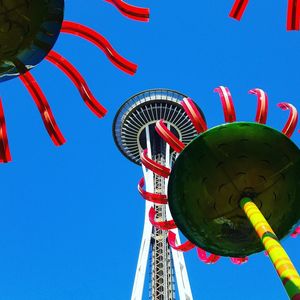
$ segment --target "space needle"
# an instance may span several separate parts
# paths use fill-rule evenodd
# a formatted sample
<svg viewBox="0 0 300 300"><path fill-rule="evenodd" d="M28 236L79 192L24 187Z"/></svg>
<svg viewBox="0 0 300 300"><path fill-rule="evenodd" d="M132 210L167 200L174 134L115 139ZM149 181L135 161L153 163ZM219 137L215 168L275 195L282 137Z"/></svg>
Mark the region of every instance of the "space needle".
<svg viewBox="0 0 300 300"><path fill-rule="evenodd" d="M174 300L177 292L180 300L192 300L193 298L183 253L172 248L168 242L168 232L157 227L149 219L149 212L153 207L156 212L155 221L162 222L170 218L170 214L166 195L167 191L168 179L157 175L145 166L141 157L144 150L148 149L147 156L150 160L170 169L178 154L160 137L155 128L157 121L163 119L168 129L184 144L188 144L197 134L193 124L180 103L187 96L176 91L165 89L153 89L141 92L129 98L120 108L115 117L113 125L113 134L116 145L122 154L132 162L142 167L144 177L140 181L138 187L140 193L145 200L145 212L144 227L132 293L131 300L141 300L145 295L145 281L149 276L149 300ZM177 233L176 243L180 244L180 239ZM146 272L151 273L146 277Z"/></svg>

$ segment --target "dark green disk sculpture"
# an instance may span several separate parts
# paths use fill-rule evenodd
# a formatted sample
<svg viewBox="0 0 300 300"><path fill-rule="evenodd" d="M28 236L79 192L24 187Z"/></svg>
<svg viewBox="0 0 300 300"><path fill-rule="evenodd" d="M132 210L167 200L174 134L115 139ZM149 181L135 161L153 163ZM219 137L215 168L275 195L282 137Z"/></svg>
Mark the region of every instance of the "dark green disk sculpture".
<svg viewBox="0 0 300 300"><path fill-rule="evenodd" d="M213 128L200 135L189 144L178 157L172 170L168 187L168 195L170 210L177 226L190 241L209 252L223 256L242 257L264 250L261 242L240 205L241 198L250 197L258 207L280 239L287 235L300 218L300 150L290 139L283 134L267 126L256 123L237 122L223 125Z"/></svg>
<svg viewBox="0 0 300 300"><path fill-rule="evenodd" d="M60 31L63 19L64 9L64 0L2 0L0 3L0 81L8 80L15 77L36 65L45 57L55 44Z"/></svg>

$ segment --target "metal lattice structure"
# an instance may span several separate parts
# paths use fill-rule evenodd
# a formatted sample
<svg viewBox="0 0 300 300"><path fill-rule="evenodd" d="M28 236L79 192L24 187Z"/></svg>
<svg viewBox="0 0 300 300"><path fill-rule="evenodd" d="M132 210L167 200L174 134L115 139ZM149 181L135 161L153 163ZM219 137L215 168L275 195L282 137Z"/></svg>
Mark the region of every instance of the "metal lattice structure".
<svg viewBox="0 0 300 300"><path fill-rule="evenodd" d="M154 294L156 299L165 299L170 300L175 299L175 294L173 282L173 277L172 260L170 248L167 241L167 232L158 228L154 227L152 233L151 274L151 298ZM165 180L161 177L153 173L154 179L154 192L157 194L165 194ZM166 220L166 207L161 205L154 205L157 212L157 221ZM155 161L165 165L165 161L164 157L160 153L155 157Z"/></svg>
<svg viewBox="0 0 300 300"><path fill-rule="evenodd" d="M173 151L167 143L160 138L155 129L156 122L163 118L171 132L181 140L188 144L194 138L197 133L192 123L179 102L187 96L175 91L163 89L156 89L142 92L133 96L122 105L115 117L113 131L115 142L120 151L131 161L142 166L144 175L143 181L146 185L146 191L141 191L141 181L138 190L143 194L154 195L158 198L164 198L167 190L168 180L160 176L143 166L140 157L141 152L147 148L149 156L156 162L166 167L170 167L178 155ZM156 209L156 222L165 222L170 215L168 206L158 202L146 201L144 228L133 289L131 300L142 300L147 266L150 261L150 300L175 300L175 278L177 285L180 300L193 300L183 254L170 247L167 237L168 232L152 225L149 220L148 214L151 208ZM180 243L178 235L176 242Z"/></svg>
<svg viewBox="0 0 300 300"><path fill-rule="evenodd" d="M172 124L173 129L184 143L188 143L195 136L196 132L191 122L181 106L180 101L186 96L175 91L164 89L157 89L144 91L133 96L121 106L114 121L114 136L116 144L119 149L128 159L137 164L141 164L140 156L141 150L146 148L146 133L145 129L151 125L155 126L156 121L163 118L167 123Z"/></svg>

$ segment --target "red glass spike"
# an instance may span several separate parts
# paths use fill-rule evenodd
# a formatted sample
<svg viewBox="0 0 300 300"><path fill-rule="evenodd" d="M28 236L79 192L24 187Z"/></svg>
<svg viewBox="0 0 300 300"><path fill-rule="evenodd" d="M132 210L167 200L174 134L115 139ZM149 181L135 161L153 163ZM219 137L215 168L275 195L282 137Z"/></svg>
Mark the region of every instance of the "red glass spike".
<svg viewBox="0 0 300 300"><path fill-rule="evenodd" d="M180 153L185 147L184 143L179 140L165 125L163 120L161 120L156 122L156 126L155 129L156 131L165 142L169 144L172 149L177 152Z"/></svg>
<svg viewBox="0 0 300 300"><path fill-rule="evenodd" d="M149 15L150 13L148 8L143 8L135 6L128 4L121 0L104 0L107 2L112 4L125 16L129 18L134 20L148 22L149 20Z"/></svg>
<svg viewBox="0 0 300 300"><path fill-rule="evenodd" d="M189 251L195 247L195 245L189 241L186 242L180 245L176 245L176 234L174 232L170 231L168 233L168 241L171 247L176 250L180 251L185 252Z"/></svg>
<svg viewBox="0 0 300 300"><path fill-rule="evenodd" d="M65 143L65 139L58 127L55 120L48 102L46 98L38 84L34 78L30 73L31 72L27 72L19 76L23 83L28 90L36 104L38 108L42 118L45 126L52 140L57 147Z"/></svg>
<svg viewBox="0 0 300 300"><path fill-rule="evenodd" d="M248 257L242 258L235 258L231 257L230 259L233 264L240 265L245 263L248 262Z"/></svg>
<svg viewBox="0 0 300 300"><path fill-rule="evenodd" d="M299 30L300 28L300 1L298 0L288 0L288 4L287 21L287 30Z"/></svg>
<svg viewBox="0 0 300 300"><path fill-rule="evenodd" d="M290 110L290 113L287 121L282 131L286 136L291 137L295 130L298 122L298 114L297 110L292 104L283 102L278 104L278 106L283 110Z"/></svg>
<svg viewBox="0 0 300 300"><path fill-rule="evenodd" d="M54 51L50 51L46 58L49 61L54 64L66 74L71 80L77 88L83 99L86 104L94 114L101 118L105 115L107 111L97 100L93 95L88 86L86 82L80 73L76 69L73 65L62 56Z"/></svg>
<svg viewBox="0 0 300 300"><path fill-rule="evenodd" d="M296 238L299 234L300 236L300 226L298 226L293 232L291 235L291 237Z"/></svg>
<svg viewBox="0 0 300 300"><path fill-rule="evenodd" d="M181 105L182 105L185 111L189 117L195 128L197 132L197 133L201 133L207 130L207 125L204 119L200 113L196 106L191 98L184 98L182 102L181 100Z"/></svg>
<svg viewBox="0 0 300 300"><path fill-rule="evenodd" d="M63 21L61 32L76 35L89 41L102 50L106 55L111 62L117 67L123 71L131 75L135 74L137 69L137 65L129 61L116 52L116 51L108 41L101 35L95 31L83 25L68 21Z"/></svg>
<svg viewBox="0 0 300 300"><path fill-rule="evenodd" d="M148 192L143 189L145 182L144 178L143 178L139 181L138 186L138 190L141 195L145 200L158 204L166 204L168 203L167 196L165 195L160 194L156 194Z"/></svg>
<svg viewBox="0 0 300 300"><path fill-rule="evenodd" d="M2 101L0 98L0 162L3 163L7 163L11 161L11 156L8 142L8 138L7 134L5 118L4 111L2 103Z"/></svg>
<svg viewBox="0 0 300 300"><path fill-rule="evenodd" d="M262 124L266 124L268 111L268 97L266 93L262 90L257 88L249 91L250 94L252 94L256 95L258 100L258 104L257 108L256 117L255 121Z"/></svg>
<svg viewBox="0 0 300 300"><path fill-rule="evenodd" d="M169 230L177 228L176 224L175 224L174 220L166 221L155 221L156 213L156 209L155 211L154 207L151 207L149 211L149 219L151 224L155 227L162 230Z"/></svg>
<svg viewBox="0 0 300 300"><path fill-rule="evenodd" d="M223 110L224 112L225 122L235 122L236 120L236 115L232 98L231 94L228 88L223 86L219 86L219 87L214 89L214 91L218 93L221 99Z"/></svg>
<svg viewBox="0 0 300 300"><path fill-rule="evenodd" d="M167 178L170 174L170 169L158 163L151 159L147 156L147 149L145 149L141 154L141 160L143 165L150 170L156 174L157 174L165 178Z"/></svg>
<svg viewBox="0 0 300 300"><path fill-rule="evenodd" d="M206 251L200 248L197 248L197 253L200 260L206 264L213 264L217 262L221 257L218 255L213 254L207 255Z"/></svg>
<svg viewBox="0 0 300 300"><path fill-rule="evenodd" d="M240 20L242 17L245 10L247 6L249 1L247 0L235 0L235 2L229 15L231 17L237 20Z"/></svg>

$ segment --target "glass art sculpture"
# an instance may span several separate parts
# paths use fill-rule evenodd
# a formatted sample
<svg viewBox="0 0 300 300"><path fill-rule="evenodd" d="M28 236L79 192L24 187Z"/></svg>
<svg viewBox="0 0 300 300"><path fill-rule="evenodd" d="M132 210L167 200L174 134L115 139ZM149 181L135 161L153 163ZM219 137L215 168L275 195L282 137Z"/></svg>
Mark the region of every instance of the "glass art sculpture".
<svg viewBox="0 0 300 300"><path fill-rule="evenodd" d="M287 20L286 25L287 30L299 30L300 28L300 1L298 0L288 0L287 16ZM229 15L233 18L240 21L246 8L249 2L249 0L235 0L234 4L231 11Z"/></svg>
<svg viewBox="0 0 300 300"><path fill-rule="evenodd" d="M75 35L87 40L103 51L110 61L121 70L131 75L136 72L137 66L120 55L103 36L92 29L74 22L64 20L64 0L4 0L0 2L0 41L1 45L0 50L0 81L3 81L19 77L26 87L34 100L43 120L45 126L54 144L58 146L64 143L65 139L58 127L48 102L37 82L29 71L43 60L47 60L55 65L68 76L77 88L87 106L97 117L101 118L105 115L106 110L96 99L93 95L83 77L70 62L52 49L54 46L60 33L65 33ZM140 8L127 4L120 0L109 0L110 3L117 7L122 14L132 19L142 21L148 21L149 17L149 10L145 8ZM9 162L11 158L8 142L3 107L0 100L0 162Z"/></svg>
<svg viewBox="0 0 300 300"><path fill-rule="evenodd" d="M240 264L248 260L248 255L266 250L290 298L294 300L300 300L300 277L279 241L279 240L291 233L294 238L300 233L300 227L297 227L300 217L300 149L290 138L297 127L298 115L297 110L292 104L284 102L277 105L283 110L289 110L289 117L281 133L266 125L268 109L268 96L262 89L249 90L259 98L255 122L237 122L232 97L228 88L221 86L214 90L220 94L226 123L209 129L203 116L190 98L184 98L181 104L199 134L186 146L168 127L168 123L161 120L156 123L156 131L167 144L179 154L172 167L168 168L150 159L147 155L147 148L141 153L142 165L156 174L169 179L167 195L150 194L143 190L143 179L139 184L139 191L144 199L162 205L168 204L173 220L161 221L154 207L149 210L149 221L158 228L169 231L168 235L169 245L180 251L188 251L196 247L201 260L206 263L214 263L222 256L230 257L233 263ZM179 229L189 241L180 245L176 242L178 234L172 231Z"/></svg>

